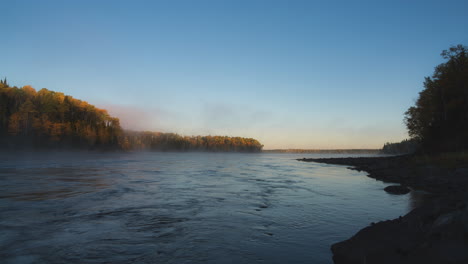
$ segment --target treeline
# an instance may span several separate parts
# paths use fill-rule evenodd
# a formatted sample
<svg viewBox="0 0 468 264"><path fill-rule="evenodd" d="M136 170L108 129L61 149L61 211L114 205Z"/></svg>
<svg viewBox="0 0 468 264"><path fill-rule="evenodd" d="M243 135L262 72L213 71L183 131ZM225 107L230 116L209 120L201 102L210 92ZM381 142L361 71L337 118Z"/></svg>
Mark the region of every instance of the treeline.
<svg viewBox="0 0 468 264"><path fill-rule="evenodd" d="M166 133L143 131L145 132L130 131L126 131L125 134L123 147L141 150L168 151L200 151L223 152L233 151L238 152L260 152L263 146L260 142L252 138L233 137L221 136L183 136L172 133Z"/></svg>
<svg viewBox="0 0 468 264"><path fill-rule="evenodd" d="M415 139L406 139L402 141L395 143L388 143L390 142L385 143L381 151L381 153L386 154L409 154L413 153L417 151L420 145L419 141Z"/></svg>
<svg viewBox="0 0 468 264"><path fill-rule="evenodd" d="M296 153L327 154L373 154L378 153L381 151L378 149L274 149L270 150L263 150L263 152L270 153Z"/></svg>
<svg viewBox="0 0 468 264"><path fill-rule="evenodd" d="M432 76L425 78L424 84L424 88L419 94L419 96L414 106L409 108L405 114L405 122L410 136L415 139L421 142L421 151L428 153L459 151L468 150L468 47L459 45L443 51L441 55L446 61L436 67Z"/></svg>
<svg viewBox="0 0 468 264"><path fill-rule="evenodd" d="M10 87L6 79L0 81L0 148L7 149L85 149L108 150L143 150L166 151L226 151L259 152L263 146L257 140L249 138L218 136L194 136L190 137L169 133L125 131L121 128L118 118L110 116L106 110L97 108L85 102L63 94L45 89L37 91L30 86L19 87Z"/></svg>
<svg viewBox="0 0 468 264"><path fill-rule="evenodd" d="M36 90L30 86L19 87L10 87L6 80L0 81L0 146L14 148L58 148L109 149L119 149L119 140L122 136L122 131L118 119L110 116L106 110L97 108L84 101L78 100L59 92L50 91L46 89Z"/></svg>

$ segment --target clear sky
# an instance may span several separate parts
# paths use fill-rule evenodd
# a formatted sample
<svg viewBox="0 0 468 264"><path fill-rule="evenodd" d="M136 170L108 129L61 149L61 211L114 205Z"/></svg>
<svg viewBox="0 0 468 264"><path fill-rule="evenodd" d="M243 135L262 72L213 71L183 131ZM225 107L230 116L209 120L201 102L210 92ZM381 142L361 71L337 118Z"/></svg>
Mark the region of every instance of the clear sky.
<svg viewBox="0 0 468 264"><path fill-rule="evenodd" d="M204 134L252 137L261 141L266 149L279 148L378 148L388 141L399 141L407 137L402 115L413 103L422 87L423 78L432 74L434 67L443 61L439 54L452 45L461 44L468 45L468 1L375 1L258 1L254 0L180 1L17 1L1 1L0 77L6 76L11 84L19 86L28 85L62 92L87 101L119 117L124 127L193 135Z"/></svg>

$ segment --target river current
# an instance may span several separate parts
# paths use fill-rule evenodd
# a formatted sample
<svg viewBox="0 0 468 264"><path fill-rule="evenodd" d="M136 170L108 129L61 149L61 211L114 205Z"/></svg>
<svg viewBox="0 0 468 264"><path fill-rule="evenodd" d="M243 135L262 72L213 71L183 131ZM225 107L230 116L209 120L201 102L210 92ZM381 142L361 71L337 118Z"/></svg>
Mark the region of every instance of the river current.
<svg viewBox="0 0 468 264"><path fill-rule="evenodd" d="M408 212L416 200L411 195L395 196L384 192L385 183L366 177L366 173L349 170L345 166L300 162L295 158L345 156L349 155L289 154L186 153L6 153L0 154L0 263L274 263L332 263L330 245L348 238L370 223L395 218Z"/></svg>

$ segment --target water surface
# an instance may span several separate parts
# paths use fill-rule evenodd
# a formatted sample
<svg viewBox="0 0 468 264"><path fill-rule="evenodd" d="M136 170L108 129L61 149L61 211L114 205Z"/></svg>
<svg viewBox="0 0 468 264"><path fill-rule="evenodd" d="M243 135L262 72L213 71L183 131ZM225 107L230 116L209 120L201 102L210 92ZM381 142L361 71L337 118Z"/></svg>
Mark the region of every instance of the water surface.
<svg viewBox="0 0 468 264"><path fill-rule="evenodd" d="M345 166L300 162L295 158L350 155L294 154L184 153L5 153L0 155L0 258L3 263L253 263L332 263L330 245L348 238L370 223L397 217L406 213L411 207L410 196L391 196L382 190L387 184L366 177L366 173L348 170Z"/></svg>

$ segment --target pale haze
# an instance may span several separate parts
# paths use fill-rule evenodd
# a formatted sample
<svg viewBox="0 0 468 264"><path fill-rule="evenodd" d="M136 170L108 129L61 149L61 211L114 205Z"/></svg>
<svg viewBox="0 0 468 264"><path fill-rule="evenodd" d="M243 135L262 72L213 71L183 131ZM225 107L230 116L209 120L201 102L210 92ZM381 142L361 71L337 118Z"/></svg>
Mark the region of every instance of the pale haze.
<svg viewBox="0 0 468 264"><path fill-rule="evenodd" d="M434 66L444 61L438 54L452 45L468 43L468 1L333 1L204 1L7 1L2 3L0 78L7 77L10 84L18 86L31 85L38 90L43 87L68 94L105 109L121 119L122 126L128 129L173 132L185 135L225 135L257 138L266 148L380 148L386 142L399 141L408 137L403 121L404 113L414 102L423 86L424 77L432 74Z"/></svg>

